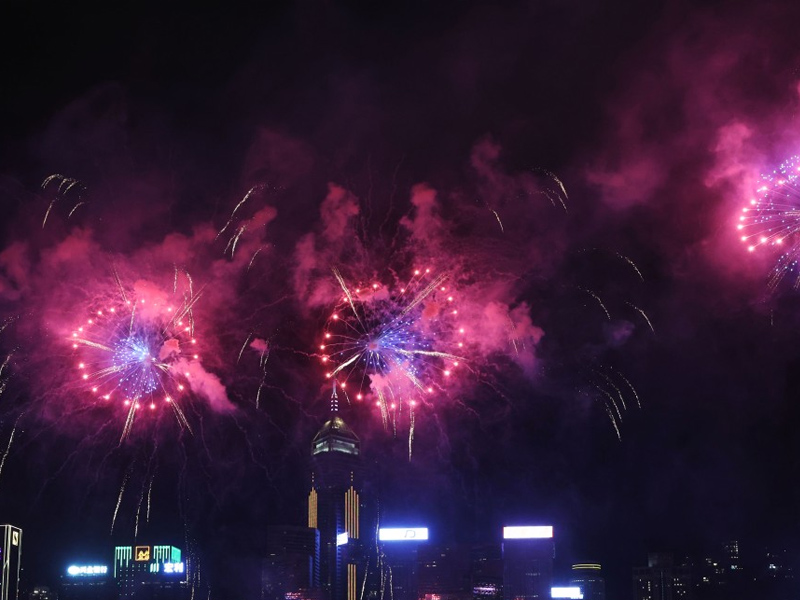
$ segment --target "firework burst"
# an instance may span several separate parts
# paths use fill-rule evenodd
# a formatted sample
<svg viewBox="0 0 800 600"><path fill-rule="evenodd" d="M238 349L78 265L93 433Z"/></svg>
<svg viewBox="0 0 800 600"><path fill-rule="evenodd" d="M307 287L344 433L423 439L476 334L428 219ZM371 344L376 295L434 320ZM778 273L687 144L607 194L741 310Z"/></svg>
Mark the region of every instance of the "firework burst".
<svg viewBox="0 0 800 600"><path fill-rule="evenodd" d="M326 375L346 394L354 394L356 400L372 400L380 411L385 425L391 423L396 427L397 414L406 406L410 421L410 435L413 439L414 406L431 400L445 390L446 382L455 375L462 364L466 340L466 330L459 325L455 294L448 285L446 274L434 275L430 269L416 270L406 285L390 286L375 282L350 288L337 269L334 274L342 290L342 298L329 318L319 349L321 360L327 369Z"/></svg>
<svg viewBox="0 0 800 600"><path fill-rule="evenodd" d="M133 290L125 290L119 282L117 297L93 301L84 320L76 326L69 337L79 378L87 394L98 402L105 402L120 410L124 418L121 440L129 436L135 419L141 414L156 413L166 408L174 414L182 428L192 431L180 405L191 386L192 373L199 361L198 342L195 336L192 308L198 297L190 291L169 295L144 282L137 282Z"/></svg>
<svg viewBox="0 0 800 600"><path fill-rule="evenodd" d="M800 156L795 155L783 162L771 173L762 175L762 185L757 188L748 205L743 208L737 225L741 241L747 245L748 251L754 252L765 245L780 250L780 256L772 270L768 284L773 290L789 273L795 273L794 288L800 287L800 275L797 268L800 255L800 189Z"/></svg>

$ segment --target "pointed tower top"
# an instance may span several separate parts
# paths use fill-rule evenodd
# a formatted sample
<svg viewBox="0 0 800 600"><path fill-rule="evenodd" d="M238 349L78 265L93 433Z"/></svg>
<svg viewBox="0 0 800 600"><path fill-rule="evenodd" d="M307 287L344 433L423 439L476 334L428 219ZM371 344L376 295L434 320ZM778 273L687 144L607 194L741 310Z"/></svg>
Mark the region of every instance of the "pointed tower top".
<svg viewBox="0 0 800 600"><path fill-rule="evenodd" d="M339 408L338 404L337 385L336 381L334 379L332 394L330 400L330 410L332 415L337 415Z"/></svg>

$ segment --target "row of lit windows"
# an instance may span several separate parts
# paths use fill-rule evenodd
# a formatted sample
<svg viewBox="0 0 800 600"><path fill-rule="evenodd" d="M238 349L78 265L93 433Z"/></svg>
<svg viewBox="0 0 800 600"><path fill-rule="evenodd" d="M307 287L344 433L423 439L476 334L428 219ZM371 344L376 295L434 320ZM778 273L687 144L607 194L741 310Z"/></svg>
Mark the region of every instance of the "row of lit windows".
<svg viewBox="0 0 800 600"><path fill-rule="evenodd" d="M359 539L359 498L357 493L352 485L347 491L345 495L345 531L349 534L352 539Z"/></svg>
<svg viewBox="0 0 800 600"><path fill-rule="evenodd" d="M308 509L308 527L313 528L318 528L318 518L317 514L318 508L318 497L317 492L313 487L309 494Z"/></svg>

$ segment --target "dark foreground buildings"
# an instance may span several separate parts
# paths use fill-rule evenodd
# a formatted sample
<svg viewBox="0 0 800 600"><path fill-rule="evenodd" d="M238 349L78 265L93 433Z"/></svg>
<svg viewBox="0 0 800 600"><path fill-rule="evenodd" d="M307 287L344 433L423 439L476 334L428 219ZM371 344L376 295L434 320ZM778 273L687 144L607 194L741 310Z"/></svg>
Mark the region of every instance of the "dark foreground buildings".
<svg viewBox="0 0 800 600"><path fill-rule="evenodd" d="M2 543L0 546L0 563L2 566L2 576L0 580L0 600L17 600L19 593L19 586L21 562L22 542L22 530L16 526L5 524L7 525L0 525L0 536L2 536Z"/></svg>
<svg viewBox="0 0 800 600"><path fill-rule="evenodd" d="M136 545L115 547L113 561L110 565L100 561L95 564L75 564L68 566L62 578L59 593L59 600L187 600L191 595L189 572L190 567L189 562L183 559L181 550L171 545Z"/></svg>

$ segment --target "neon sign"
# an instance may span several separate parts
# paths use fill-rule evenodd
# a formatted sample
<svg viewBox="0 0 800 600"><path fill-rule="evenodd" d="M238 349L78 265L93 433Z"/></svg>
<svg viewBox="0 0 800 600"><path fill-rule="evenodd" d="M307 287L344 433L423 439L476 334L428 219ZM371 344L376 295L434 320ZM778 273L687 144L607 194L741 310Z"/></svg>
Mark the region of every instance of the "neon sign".
<svg viewBox="0 0 800 600"><path fill-rule="evenodd" d="M428 528L379 528L379 541L424 541L428 540Z"/></svg>
<svg viewBox="0 0 800 600"><path fill-rule="evenodd" d="M72 565L67 568L67 574L70 576L91 576L106 575L108 572L108 566L92 565Z"/></svg>
<svg viewBox="0 0 800 600"><path fill-rule="evenodd" d="M553 526L507 526L503 528L503 535L504 539L536 539L553 538Z"/></svg>
<svg viewBox="0 0 800 600"><path fill-rule="evenodd" d="M174 563L170 562L166 562L161 565L163 569L163 573L168 574L183 574L185 571L185 564L182 562L178 562Z"/></svg>
<svg viewBox="0 0 800 600"><path fill-rule="evenodd" d="M580 588L581 587L572 586L568 587L551 587L551 598L556 599L561 599L582 600L584 597Z"/></svg>

